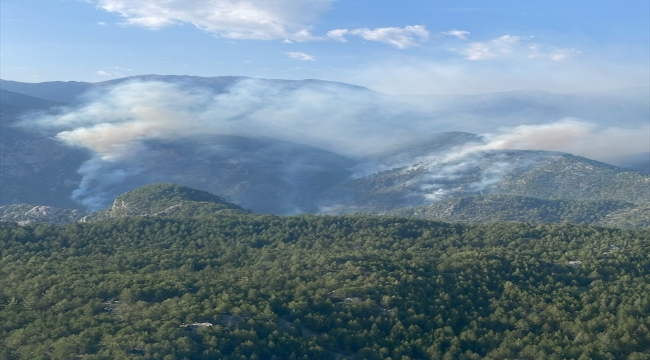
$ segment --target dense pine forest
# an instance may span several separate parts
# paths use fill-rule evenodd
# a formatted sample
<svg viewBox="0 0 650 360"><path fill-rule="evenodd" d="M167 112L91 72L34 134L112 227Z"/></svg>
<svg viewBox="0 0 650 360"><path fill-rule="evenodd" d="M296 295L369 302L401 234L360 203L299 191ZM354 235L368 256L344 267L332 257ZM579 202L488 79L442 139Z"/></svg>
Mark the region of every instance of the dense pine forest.
<svg viewBox="0 0 650 360"><path fill-rule="evenodd" d="M364 216L305 216L283 217L224 212L218 215L187 217L124 217L62 226L1 224L0 233L0 359L504 359L650 359L650 231L614 229L576 225L504 224L462 225L423 220Z"/></svg>

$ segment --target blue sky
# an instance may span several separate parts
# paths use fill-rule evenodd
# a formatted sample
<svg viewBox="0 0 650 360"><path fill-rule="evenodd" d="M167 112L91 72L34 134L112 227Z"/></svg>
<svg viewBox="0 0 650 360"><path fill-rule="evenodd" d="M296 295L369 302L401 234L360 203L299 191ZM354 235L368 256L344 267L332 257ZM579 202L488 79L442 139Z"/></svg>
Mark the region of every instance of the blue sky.
<svg viewBox="0 0 650 360"><path fill-rule="evenodd" d="M348 82L395 94L437 94L493 92L533 88L561 93L612 89L633 86L648 86L650 81L650 0L483 1L291 0L171 0L164 2L152 0L0 0L0 70L2 79L31 82L69 80L94 82L141 74L181 74L205 76L238 75L268 78L300 79L311 78Z"/></svg>

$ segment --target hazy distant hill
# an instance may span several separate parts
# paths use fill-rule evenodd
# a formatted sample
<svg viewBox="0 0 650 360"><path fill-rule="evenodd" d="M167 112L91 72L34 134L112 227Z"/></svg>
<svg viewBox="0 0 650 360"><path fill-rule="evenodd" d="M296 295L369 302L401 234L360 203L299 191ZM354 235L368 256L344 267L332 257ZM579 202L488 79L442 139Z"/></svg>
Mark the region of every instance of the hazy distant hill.
<svg viewBox="0 0 650 360"><path fill-rule="evenodd" d="M6 80L0 80L0 89L40 98L50 101L63 102L70 102L93 86L91 83L71 81L59 81L36 83L28 83Z"/></svg>
<svg viewBox="0 0 650 360"><path fill-rule="evenodd" d="M47 205L63 208L75 208L80 206L70 199L71 192L77 187L81 178L77 171L81 163L89 157L86 151L76 148L72 148L50 137L53 134L46 134L18 126L19 115L34 111L42 111L62 104L54 102L20 94L2 90L0 100L0 205L23 203Z"/></svg>
<svg viewBox="0 0 650 360"><path fill-rule="evenodd" d="M27 83L5 80L0 80L0 89L58 102L64 102L69 103L78 100L79 96L90 90L104 88L128 81L152 81L173 82L190 87L202 87L211 89L218 93L224 92L229 87L239 81L252 78L240 76L227 76L205 77L182 75L138 75L96 83L78 82L73 81L65 82L61 81L34 83ZM265 83L288 88L298 88L306 85L313 86L328 86L343 87L360 91L372 91L364 87L343 83L312 79L302 80L257 79Z"/></svg>
<svg viewBox="0 0 650 360"><path fill-rule="evenodd" d="M49 108L54 106L63 105L63 103L41 99L36 97L30 96L15 92L4 90L0 90L0 103L2 104L1 111L20 111Z"/></svg>

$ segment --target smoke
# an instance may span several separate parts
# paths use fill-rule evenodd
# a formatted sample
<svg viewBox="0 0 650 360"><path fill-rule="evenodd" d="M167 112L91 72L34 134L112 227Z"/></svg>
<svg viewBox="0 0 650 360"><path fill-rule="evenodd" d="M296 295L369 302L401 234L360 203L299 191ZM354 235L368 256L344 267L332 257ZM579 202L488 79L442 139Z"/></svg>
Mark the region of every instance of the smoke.
<svg viewBox="0 0 650 360"><path fill-rule="evenodd" d="M44 114L25 120L25 124L56 130L56 138L69 145L89 149L94 156L80 167L79 172L84 178L72 197L93 211L102 208L114 198L119 184L166 160L168 153L151 145L156 142L181 143L202 148L205 153L229 152L229 146L218 143L194 142L195 138L226 135L253 138L271 138L320 148L354 159L354 163L340 162L336 177L342 177L343 169L362 170L364 174L419 163L428 164L427 181L415 181L408 186L416 187L428 202L466 191L479 191L496 183L512 168L510 164L498 161L481 170L477 178L461 188L453 185L454 180L477 169L479 156L484 151L510 149L562 151L599 160L608 160L628 154L647 152L650 147L650 127L630 128L597 125L583 120L567 118L559 121L500 128L498 123L491 125L496 131L482 135L482 141L466 143L439 151L426 151L403 159L403 163L382 163L380 154L401 149L434 133L462 128L467 125L450 116L442 117L430 103L413 101L405 102L374 92L340 84L316 84L304 83L298 86L269 81L247 79L235 83L222 93L216 93L210 89L160 81L129 81L87 94L82 105L64 108L53 114ZM310 164L303 160L283 163L290 173L308 172ZM299 212L305 208L291 204L292 212ZM274 163L274 159L261 157L265 163ZM482 119L472 118L467 123L478 123Z"/></svg>
<svg viewBox="0 0 650 360"><path fill-rule="evenodd" d="M650 150L650 124L644 127L631 129L617 128L610 127L606 128L599 127L594 124L575 119L567 118L550 124L530 125L523 125L512 128L502 128L499 132L484 134L485 143L479 144L469 144L455 149L444 156L444 161L449 161L464 157L471 153L482 151L511 149L516 150L536 150L559 151L602 161L608 161L627 154L646 152Z"/></svg>

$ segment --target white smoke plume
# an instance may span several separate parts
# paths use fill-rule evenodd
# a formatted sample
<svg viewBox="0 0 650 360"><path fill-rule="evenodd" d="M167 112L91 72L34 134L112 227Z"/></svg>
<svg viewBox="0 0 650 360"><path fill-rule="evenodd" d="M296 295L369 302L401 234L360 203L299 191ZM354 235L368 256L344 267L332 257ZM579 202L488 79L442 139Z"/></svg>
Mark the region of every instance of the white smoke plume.
<svg viewBox="0 0 650 360"><path fill-rule="evenodd" d="M252 136L262 136L312 145L352 155L365 155L380 147L398 143L415 132L408 123L400 124L396 117L407 112L406 108L399 108L399 104L383 104L376 93L365 93L339 86L313 88L308 86L292 89L267 84L251 79L238 82L227 93L215 94L206 89L189 88L176 84L164 82L131 82L118 85L95 95L93 100L79 107L67 109L61 114L45 116L35 120L39 125L63 129L56 136L67 144L88 148L103 159L108 161L134 155L143 141L154 139L167 139L208 134L222 134ZM438 130L432 127L429 132Z"/></svg>

